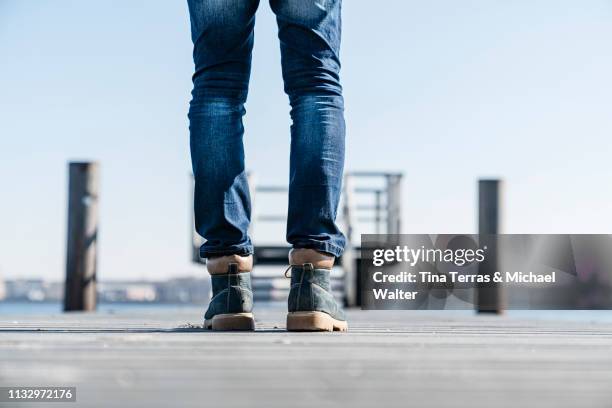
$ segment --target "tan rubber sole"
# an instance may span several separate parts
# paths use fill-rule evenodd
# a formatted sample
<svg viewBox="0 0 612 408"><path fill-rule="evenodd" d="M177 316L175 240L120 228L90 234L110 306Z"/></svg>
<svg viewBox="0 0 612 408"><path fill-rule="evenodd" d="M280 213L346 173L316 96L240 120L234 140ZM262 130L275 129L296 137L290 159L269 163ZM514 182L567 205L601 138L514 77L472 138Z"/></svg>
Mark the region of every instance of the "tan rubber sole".
<svg viewBox="0 0 612 408"><path fill-rule="evenodd" d="M346 321L336 320L326 313L315 311L311 311L307 312L291 312L287 314L287 331L326 331L330 332L337 331L344 332L348 330L348 325Z"/></svg>
<svg viewBox="0 0 612 408"><path fill-rule="evenodd" d="M223 314L217 315L210 319L205 320L203 328L215 331L253 331L255 328L254 318L252 313L234 313L230 314Z"/></svg>

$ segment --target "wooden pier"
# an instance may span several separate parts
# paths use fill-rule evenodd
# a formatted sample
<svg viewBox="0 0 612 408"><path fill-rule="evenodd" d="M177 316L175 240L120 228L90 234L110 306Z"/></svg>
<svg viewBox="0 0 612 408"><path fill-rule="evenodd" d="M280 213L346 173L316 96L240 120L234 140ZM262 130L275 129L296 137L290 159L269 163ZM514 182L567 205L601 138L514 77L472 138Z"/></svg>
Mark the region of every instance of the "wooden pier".
<svg viewBox="0 0 612 408"><path fill-rule="evenodd" d="M77 386L77 403L53 403L54 407L370 407L575 407L612 407L612 323L564 321L525 320L495 315L478 316L461 312L380 312L348 311L350 330L347 334L289 333L284 331L284 311L281 307L265 306L256 310L257 332L245 333L204 332L199 329L201 308L192 308L131 314L125 313L74 313L49 316L0 316L0 385L5 386Z"/></svg>

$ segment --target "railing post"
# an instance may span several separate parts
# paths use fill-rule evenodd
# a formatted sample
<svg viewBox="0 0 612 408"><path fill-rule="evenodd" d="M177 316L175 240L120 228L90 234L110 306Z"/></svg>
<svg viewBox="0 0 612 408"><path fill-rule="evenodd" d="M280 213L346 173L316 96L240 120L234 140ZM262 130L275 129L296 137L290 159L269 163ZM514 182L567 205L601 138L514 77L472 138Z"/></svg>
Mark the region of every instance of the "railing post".
<svg viewBox="0 0 612 408"><path fill-rule="evenodd" d="M401 184L402 176L397 174L390 174L386 176L387 180L387 234L400 234L401 228Z"/></svg>
<svg viewBox="0 0 612 408"><path fill-rule="evenodd" d="M494 179L480 180L478 185L479 207L478 229L480 244L480 248L487 246L485 260L479 264L479 275L487 275L491 277L491 282L477 285L476 304L476 310L480 313L503 313L503 297L501 285L496 283L492 282L493 273L498 269L498 258L499 260L497 234L502 233L502 188L503 184L501 180Z"/></svg>
<svg viewBox="0 0 612 408"><path fill-rule="evenodd" d="M195 177L192 175L190 175L190 198L189 202L191 219L190 217L190 237L191 259L192 262L198 264L203 263L203 261L200 257L200 248L203 243L203 239L197 232L195 226Z"/></svg>
<svg viewBox="0 0 612 408"><path fill-rule="evenodd" d="M376 191L375 196L375 233L380 235L381 231L381 212L382 208L381 199L381 191Z"/></svg>
<svg viewBox="0 0 612 408"><path fill-rule="evenodd" d="M253 237L254 233L255 225L257 221L258 210L256 193L257 189L257 179L254 173L249 171L247 174L247 178L251 207L251 218L248 231L250 236Z"/></svg>
<svg viewBox="0 0 612 408"><path fill-rule="evenodd" d="M344 176L343 191L343 195L342 218L344 222L344 229L346 237L346 246L342 258L342 268L344 272L344 300L345 306L351 307L358 306L358 298L359 278L356 261L357 257L354 247L354 220L354 198L353 194L354 188L352 175L348 174Z"/></svg>
<svg viewBox="0 0 612 408"><path fill-rule="evenodd" d="M67 250L66 267L66 275L64 299L64 311L92 311L96 309L96 274L97 258L96 249L97 243L98 221L99 165L94 162L70 162L69 167Z"/></svg>

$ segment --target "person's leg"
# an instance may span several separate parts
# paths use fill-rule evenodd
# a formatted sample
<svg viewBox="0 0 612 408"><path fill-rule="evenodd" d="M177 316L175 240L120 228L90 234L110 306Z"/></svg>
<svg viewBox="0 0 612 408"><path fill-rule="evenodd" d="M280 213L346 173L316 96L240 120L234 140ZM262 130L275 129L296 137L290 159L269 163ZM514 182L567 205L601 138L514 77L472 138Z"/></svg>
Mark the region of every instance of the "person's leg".
<svg viewBox="0 0 612 408"><path fill-rule="evenodd" d="M287 240L295 248L309 248L339 256L344 249L345 239L335 222L343 175L345 132L342 90L339 80L340 63L339 56L341 28L341 0L269 0L277 17L282 58L283 78L292 109L289 203L287 229Z"/></svg>
<svg viewBox="0 0 612 408"><path fill-rule="evenodd" d="M330 276L335 257L341 255L346 241L335 222L343 177L345 132L342 90L339 80L340 63L339 56L341 29L341 0L269 0L277 17L281 47L283 74L286 92L290 100L292 116L289 200L287 231L287 240L293 247L289 257L291 268L291 287L288 300L287 330L319 331L346 330L347 324L343 312L336 302L331 292Z"/></svg>
<svg viewBox="0 0 612 408"><path fill-rule="evenodd" d="M253 42L255 14L259 0L188 0L194 48L195 73L193 77L194 84L189 112L192 163L195 180L194 206L196 231L207 240L200 249L200 255L207 260L207 267L211 276L213 295L204 317L205 328L216 330L254 330L250 274L253 248L248 233L251 206L244 162L243 135L244 131L242 120L248 90Z"/></svg>
<svg viewBox="0 0 612 408"><path fill-rule="evenodd" d="M260 0L188 0L194 49L193 54L195 66L194 84L189 112L192 164L195 181L194 205L196 230L206 241L199 252L202 258L227 255L249 255L254 251L247 232L250 220L251 205L244 162L243 136L244 130L242 120L248 89L254 33L255 14Z"/></svg>

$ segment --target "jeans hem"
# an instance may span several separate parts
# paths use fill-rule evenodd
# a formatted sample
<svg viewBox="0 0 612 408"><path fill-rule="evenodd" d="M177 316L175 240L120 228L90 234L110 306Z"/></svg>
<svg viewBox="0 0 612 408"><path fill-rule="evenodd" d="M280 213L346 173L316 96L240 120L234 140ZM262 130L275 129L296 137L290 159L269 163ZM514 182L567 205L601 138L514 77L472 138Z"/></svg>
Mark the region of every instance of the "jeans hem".
<svg viewBox="0 0 612 408"><path fill-rule="evenodd" d="M229 249L208 249L200 248L200 258L208 258L212 256L225 256L234 255L245 256L252 255L254 252L253 247L243 247L245 248Z"/></svg>
<svg viewBox="0 0 612 408"><path fill-rule="evenodd" d="M344 247L340 246L327 242L316 241L304 241L293 244L293 248L300 249L298 248L307 249L314 249L318 251L327 253L332 255L336 257L340 257L344 251Z"/></svg>

